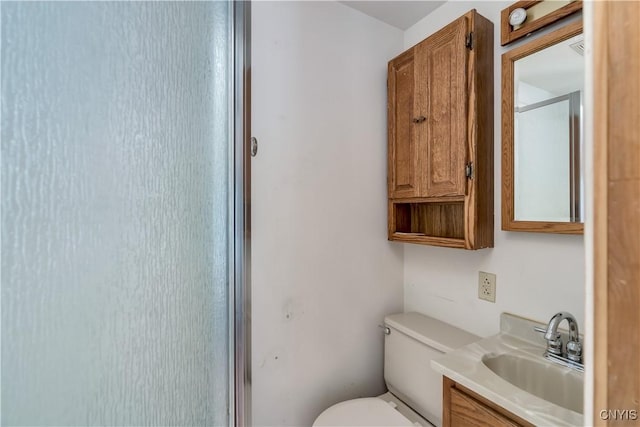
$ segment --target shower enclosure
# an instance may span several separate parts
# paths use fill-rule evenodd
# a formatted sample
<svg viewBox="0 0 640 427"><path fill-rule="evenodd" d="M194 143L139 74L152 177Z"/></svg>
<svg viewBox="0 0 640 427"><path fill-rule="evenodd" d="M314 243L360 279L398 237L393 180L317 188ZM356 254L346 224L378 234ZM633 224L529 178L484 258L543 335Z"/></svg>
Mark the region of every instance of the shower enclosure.
<svg viewBox="0 0 640 427"><path fill-rule="evenodd" d="M515 108L515 132L514 163L516 171L514 175L515 195L515 216L516 220L564 222L580 222L584 220L583 209L581 173L581 116L581 91L574 91L564 95L556 96Z"/></svg>
<svg viewBox="0 0 640 427"><path fill-rule="evenodd" d="M1 2L1 145L2 189L1 338L2 342L1 425L249 425L247 367L249 330L245 318L247 303L249 166L245 151L247 138L248 2L213 1L209 2Z"/></svg>

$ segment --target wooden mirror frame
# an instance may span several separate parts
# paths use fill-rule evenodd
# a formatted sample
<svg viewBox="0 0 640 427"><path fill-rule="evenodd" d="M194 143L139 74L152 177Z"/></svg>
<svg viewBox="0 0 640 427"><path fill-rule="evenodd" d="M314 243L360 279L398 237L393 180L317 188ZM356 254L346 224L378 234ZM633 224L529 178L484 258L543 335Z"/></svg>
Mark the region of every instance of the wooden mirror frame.
<svg viewBox="0 0 640 427"><path fill-rule="evenodd" d="M584 222L555 222L533 221L515 221L514 196L514 66L515 61L579 34L583 32L582 20L570 24L507 52L502 55L502 202L502 231L515 231L538 232L568 234L584 234Z"/></svg>

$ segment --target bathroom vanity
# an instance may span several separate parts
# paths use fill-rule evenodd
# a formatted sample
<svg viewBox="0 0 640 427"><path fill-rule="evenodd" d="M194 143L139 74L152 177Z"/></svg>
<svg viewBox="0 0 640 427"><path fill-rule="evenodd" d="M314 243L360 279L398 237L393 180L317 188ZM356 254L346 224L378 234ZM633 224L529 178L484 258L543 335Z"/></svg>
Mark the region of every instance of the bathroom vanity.
<svg viewBox="0 0 640 427"><path fill-rule="evenodd" d="M490 426L530 426L535 425L574 426L583 425L583 394L584 374L578 370L554 363L545 358L546 342L534 328L545 329L546 325L503 312L501 316L501 330L499 334L472 343L431 361L432 368L443 375L443 426L462 426L467 425ZM568 342L568 336L561 332L563 342Z"/></svg>

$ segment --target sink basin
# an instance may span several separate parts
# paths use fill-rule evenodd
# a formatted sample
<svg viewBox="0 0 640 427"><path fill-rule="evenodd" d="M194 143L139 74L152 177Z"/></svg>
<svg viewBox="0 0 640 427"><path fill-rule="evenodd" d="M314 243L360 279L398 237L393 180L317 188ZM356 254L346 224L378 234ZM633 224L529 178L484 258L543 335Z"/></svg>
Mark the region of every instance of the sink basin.
<svg viewBox="0 0 640 427"><path fill-rule="evenodd" d="M515 386L533 395L562 407L581 414L583 413L583 374L573 370L553 363L540 356L539 358L523 353L507 353L499 355L483 357L482 362L492 371L503 379Z"/></svg>

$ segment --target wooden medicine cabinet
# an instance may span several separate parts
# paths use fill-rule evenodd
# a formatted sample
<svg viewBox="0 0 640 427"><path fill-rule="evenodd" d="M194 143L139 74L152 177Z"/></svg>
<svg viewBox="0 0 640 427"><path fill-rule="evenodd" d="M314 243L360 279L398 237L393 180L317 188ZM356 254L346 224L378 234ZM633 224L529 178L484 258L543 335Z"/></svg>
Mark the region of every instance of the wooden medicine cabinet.
<svg viewBox="0 0 640 427"><path fill-rule="evenodd" d="M493 24L473 10L390 61L388 65L388 239L396 241L468 249L493 247L493 37Z"/></svg>
<svg viewBox="0 0 640 427"><path fill-rule="evenodd" d="M502 57L502 229L506 231L519 231L570 234L582 234L584 213L584 177L582 163L582 101L584 89L584 69L582 20L564 26L505 53Z"/></svg>

